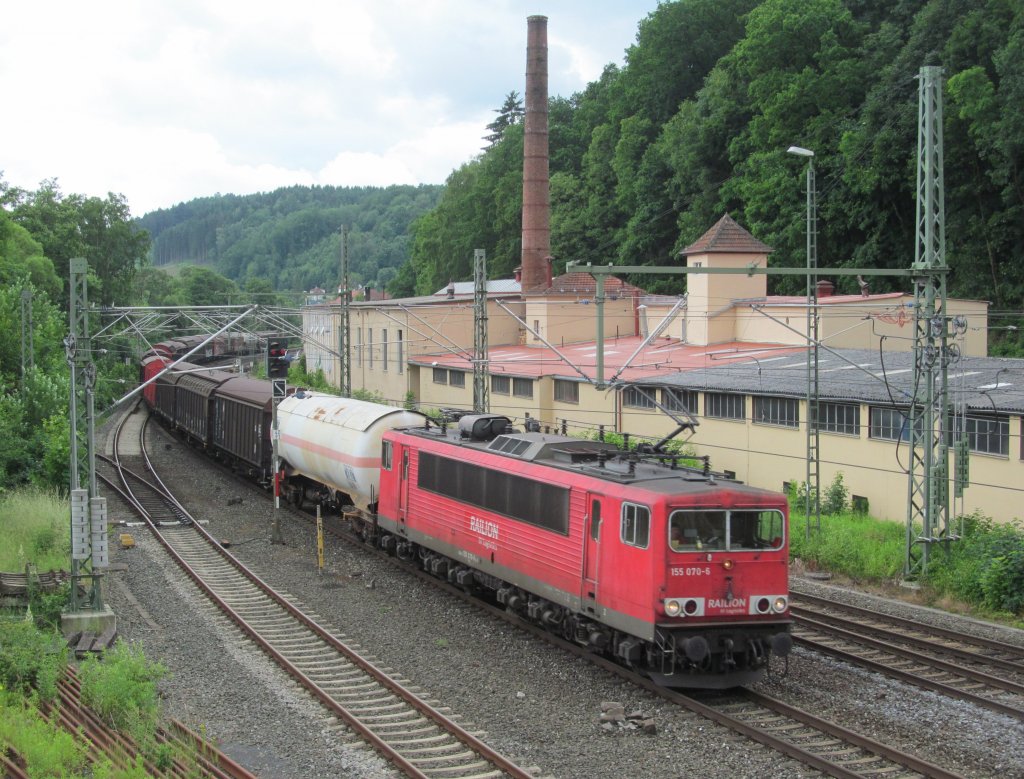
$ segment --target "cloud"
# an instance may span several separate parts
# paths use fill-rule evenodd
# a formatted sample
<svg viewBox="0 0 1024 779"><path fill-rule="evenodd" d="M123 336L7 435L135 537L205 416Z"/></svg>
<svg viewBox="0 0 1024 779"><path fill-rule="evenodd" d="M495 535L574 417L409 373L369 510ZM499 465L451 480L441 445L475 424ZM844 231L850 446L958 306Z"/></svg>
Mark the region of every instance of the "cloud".
<svg viewBox="0 0 1024 779"><path fill-rule="evenodd" d="M149 0L107 0L99 5L63 0L8 4L0 34L0 84L5 96L6 121L0 124L0 169L9 183L31 188L44 178L57 177L64 191L103 196L109 191L124 193L136 214L214 192L248 193L293 184L442 183L451 171L479 154L486 125L508 91L523 92L527 11L515 0L375 0L295 0L286 6L267 0ZM557 0L549 15L550 95L580 91L632 42L637 22L657 6L657 0Z"/></svg>

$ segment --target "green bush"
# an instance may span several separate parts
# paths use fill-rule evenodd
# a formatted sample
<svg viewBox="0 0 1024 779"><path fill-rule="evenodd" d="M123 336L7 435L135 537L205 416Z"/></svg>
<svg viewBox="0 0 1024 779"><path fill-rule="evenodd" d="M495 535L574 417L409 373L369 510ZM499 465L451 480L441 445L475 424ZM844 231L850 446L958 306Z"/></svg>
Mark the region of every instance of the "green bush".
<svg viewBox="0 0 1024 779"><path fill-rule="evenodd" d="M964 532L959 540L941 548L932 555L926 582L937 594L949 594L993 611L1019 615L1024 614L1024 529L1019 521L1001 525L980 514L974 514L964 518Z"/></svg>
<svg viewBox="0 0 1024 779"><path fill-rule="evenodd" d="M62 614L70 599L70 591L71 585L69 581L64 583L54 592L45 592L35 586L30 586L29 593L29 604L34 621L37 627L43 630L54 630L60 628Z"/></svg>
<svg viewBox="0 0 1024 779"><path fill-rule="evenodd" d="M53 631L47 632L37 629L32 622L22 619L0 619L0 681L8 689L30 694L33 687L41 700L51 700L56 696L58 679L63 675L67 662L67 650L63 638Z"/></svg>
<svg viewBox="0 0 1024 779"><path fill-rule="evenodd" d="M90 656L83 661L80 670L83 702L95 711L102 719L113 727L129 733L141 744L150 742L158 720L159 711L156 682L167 673L163 664L147 661L141 648L119 640L101 659Z"/></svg>
<svg viewBox="0 0 1024 779"><path fill-rule="evenodd" d="M842 472L838 472L819 498L821 515L837 515L842 514L850 508L849 497L849 491L845 484ZM806 507L808 488L807 481L793 481L788 482L787 496L791 510L803 513Z"/></svg>
<svg viewBox="0 0 1024 779"><path fill-rule="evenodd" d="M822 500L821 509L822 513L829 515L835 515L840 514L847 510L848 506L849 491L844 483L842 472L838 472L826 489Z"/></svg>

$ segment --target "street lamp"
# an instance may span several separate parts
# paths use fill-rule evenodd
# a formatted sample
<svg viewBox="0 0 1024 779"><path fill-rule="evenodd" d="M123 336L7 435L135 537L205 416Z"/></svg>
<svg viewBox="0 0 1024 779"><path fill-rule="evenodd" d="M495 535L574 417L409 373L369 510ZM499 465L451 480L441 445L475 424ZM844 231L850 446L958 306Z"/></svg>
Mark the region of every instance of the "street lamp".
<svg viewBox="0 0 1024 779"><path fill-rule="evenodd" d="M813 151L799 146L789 146L787 153L807 158L806 189L807 215L806 240L807 282L807 332L808 344L806 409L807 413L807 441L805 510L807 519L806 534L810 538L812 507L815 518L816 529L820 532L820 519L819 468L820 464L818 426L818 356L817 283L816 273L817 263L816 194Z"/></svg>

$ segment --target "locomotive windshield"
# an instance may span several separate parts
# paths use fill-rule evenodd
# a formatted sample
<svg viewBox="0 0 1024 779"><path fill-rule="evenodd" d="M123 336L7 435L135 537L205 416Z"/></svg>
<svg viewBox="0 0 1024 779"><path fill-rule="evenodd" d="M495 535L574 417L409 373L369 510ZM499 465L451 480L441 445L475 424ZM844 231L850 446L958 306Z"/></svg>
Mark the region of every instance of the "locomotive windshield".
<svg viewBox="0 0 1024 779"><path fill-rule="evenodd" d="M737 551L781 548L784 536L784 522L782 513L776 510L748 510L736 511L714 510L678 510L671 514L669 524L669 540L671 549L678 552L701 551Z"/></svg>

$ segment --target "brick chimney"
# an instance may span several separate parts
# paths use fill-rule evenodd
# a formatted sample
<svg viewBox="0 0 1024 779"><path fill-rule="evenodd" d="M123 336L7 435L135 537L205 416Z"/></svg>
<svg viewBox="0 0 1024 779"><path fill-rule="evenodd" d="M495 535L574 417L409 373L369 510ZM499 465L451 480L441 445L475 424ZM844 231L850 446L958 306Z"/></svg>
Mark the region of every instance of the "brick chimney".
<svg viewBox="0 0 1024 779"><path fill-rule="evenodd" d="M548 141L548 73L547 16L528 16L527 62L525 100L522 230L522 292L527 293L544 291L551 285L551 264L547 260L550 254L549 150Z"/></svg>

